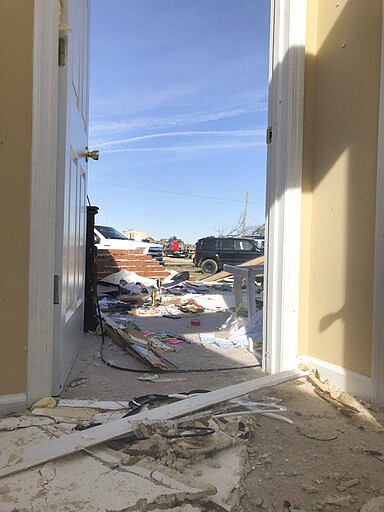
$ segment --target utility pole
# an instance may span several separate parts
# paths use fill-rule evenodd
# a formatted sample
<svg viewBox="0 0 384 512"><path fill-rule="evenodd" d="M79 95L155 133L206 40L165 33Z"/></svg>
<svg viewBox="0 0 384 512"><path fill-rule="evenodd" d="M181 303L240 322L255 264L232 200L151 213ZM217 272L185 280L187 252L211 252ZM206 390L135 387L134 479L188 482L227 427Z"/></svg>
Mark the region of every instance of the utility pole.
<svg viewBox="0 0 384 512"><path fill-rule="evenodd" d="M243 218L242 236L244 236L245 235L246 223L247 210L248 202L248 191L246 191L245 204Z"/></svg>

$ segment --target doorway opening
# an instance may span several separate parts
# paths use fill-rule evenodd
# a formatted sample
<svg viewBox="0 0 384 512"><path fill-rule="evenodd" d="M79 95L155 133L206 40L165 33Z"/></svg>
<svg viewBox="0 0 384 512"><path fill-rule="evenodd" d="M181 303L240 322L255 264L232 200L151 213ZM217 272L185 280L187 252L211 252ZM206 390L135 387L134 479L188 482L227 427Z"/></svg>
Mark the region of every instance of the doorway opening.
<svg viewBox="0 0 384 512"><path fill-rule="evenodd" d="M155 2L120 2L118 9L111 10L102 2L94 1L91 8L90 124L90 147L100 150L100 162L91 162L88 180L88 191L91 202L100 208L95 223L116 229L132 239L163 245L166 266L177 271L187 270L197 279L221 270L224 263L234 265L262 256L264 247L266 169L267 154L265 136L268 120L268 100L270 25L270 2L254 2L245 0L239 3L216 1L208 3L201 1L191 3L172 1L161 5ZM202 257L193 264L192 258L198 239L213 237L212 243L220 244L220 254ZM181 245L180 258L175 258L171 248L174 238ZM262 305L262 280L259 281L259 305ZM237 246L230 257L229 244ZM250 237L252 241L236 239Z"/></svg>

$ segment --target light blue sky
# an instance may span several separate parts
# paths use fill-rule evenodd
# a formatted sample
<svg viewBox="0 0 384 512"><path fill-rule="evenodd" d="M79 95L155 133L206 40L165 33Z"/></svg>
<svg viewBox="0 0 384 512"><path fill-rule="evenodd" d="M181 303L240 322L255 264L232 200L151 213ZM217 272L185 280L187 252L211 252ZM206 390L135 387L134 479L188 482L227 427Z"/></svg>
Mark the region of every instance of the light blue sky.
<svg viewBox="0 0 384 512"><path fill-rule="evenodd" d="M232 227L243 211L246 190L249 194L248 220L250 224L264 223L266 146L269 28L269 0L91 0L91 27L90 149L100 149L100 160L89 164L89 195L92 203L100 207L97 222L112 225L120 230L132 228L146 231L156 239L175 235L192 243L202 236L215 234L224 227Z"/></svg>

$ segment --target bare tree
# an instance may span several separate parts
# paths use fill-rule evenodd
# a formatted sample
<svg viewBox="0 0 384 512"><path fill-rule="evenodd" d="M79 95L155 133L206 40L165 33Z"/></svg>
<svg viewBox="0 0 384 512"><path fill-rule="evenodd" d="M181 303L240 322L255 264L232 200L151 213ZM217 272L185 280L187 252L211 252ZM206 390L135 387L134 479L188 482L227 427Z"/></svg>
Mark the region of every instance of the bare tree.
<svg viewBox="0 0 384 512"><path fill-rule="evenodd" d="M260 236L264 237L265 229L265 224L259 225L247 225L244 230L244 214L243 212L235 223L231 228L223 227L217 230L217 236L243 236L243 230L244 232L244 236Z"/></svg>
<svg viewBox="0 0 384 512"><path fill-rule="evenodd" d="M243 223L243 214L241 214L238 219L235 223L231 228L224 226L217 231L218 236L239 236L240 233L241 235Z"/></svg>

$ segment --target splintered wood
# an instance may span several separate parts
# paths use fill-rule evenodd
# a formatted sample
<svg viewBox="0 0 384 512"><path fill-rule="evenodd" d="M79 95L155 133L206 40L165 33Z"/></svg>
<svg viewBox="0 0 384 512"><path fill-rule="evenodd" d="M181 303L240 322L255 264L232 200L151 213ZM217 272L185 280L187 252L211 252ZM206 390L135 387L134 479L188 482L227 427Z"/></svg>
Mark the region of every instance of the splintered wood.
<svg viewBox="0 0 384 512"><path fill-rule="evenodd" d="M146 336L144 336L141 332L126 328L122 329L110 318L106 315L102 313L102 317L105 324L105 332L113 341L129 353L153 367L162 370L167 370L168 366L153 352L151 350L151 343Z"/></svg>

